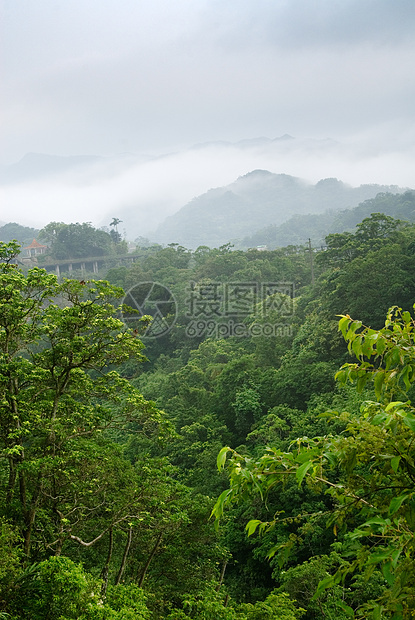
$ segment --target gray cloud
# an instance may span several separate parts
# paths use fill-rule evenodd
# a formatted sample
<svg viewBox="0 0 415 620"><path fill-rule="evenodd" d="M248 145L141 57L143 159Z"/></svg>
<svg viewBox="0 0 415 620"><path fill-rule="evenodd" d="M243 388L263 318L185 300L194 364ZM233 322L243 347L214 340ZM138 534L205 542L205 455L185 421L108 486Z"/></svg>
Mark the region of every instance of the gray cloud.
<svg viewBox="0 0 415 620"><path fill-rule="evenodd" d="M412 0L364 0L319 0L315 1L295 0L258 0L254 3L249 0L230 0L224 3L220 0L215 0L207 6L204 16L205 21L201 29L206 28L209 34L226 47L233 44L246 45L273 45L282 48L336 47L354 45L358 44L394 47L401 47L407 44L413 46L413 35L415 23L415 6Z"/></svg>
<svg viewBox="0 0 415 620"><path fill-rule="evenodd" d="M167 216L172 214L194 197L214 187L228 185L241 175L258 168L293 175L314 183L323 178L337 177L354 186L367 183L394 184L404 187L412 186L415 157L415 134L408 135L405 141L397 141L395 127L384 128L387 139L368 133L344 143L327 140L292 139L275 141L257 140L234 144L214 143L152 159L139 159L132 157L110 158L69 170L64 173L42 176L0 186L0 204L6 208L0 214L2 221L17 220L28 225L41 226L52 220L65 221L91 221L98 226L107 225L113 217L120 217L130 236L147 235Z"/></svg>
<svg viewBox="0 0 415 620"><path fill-rule="evenodd" d="M124 152L152 154L181 151L195 143L219 140L235 141L263 135L271 138L287 133L297 136L338 139L346 146L341 155L318 165L318 177L331 176L364 182L357 170L357 162L365 160L360 170L372 181L413 185L413 144L415 137L415 73L415 3L411 0L182 0L174 3L163 0L70 0L61 3L54 0L0 0L1 45L3 94L0 106L0 162L9 164L32 151L62 155L114 155ZM316 162L301 151L297 164L291 154L286 160L263 158L258 152L248 160L236 150L223 155L212 150L212 158L177 155L172 166L151 165L108 176L106 191L101 193L102 181L92 173L88 183L68 180L46 186L31 187L38 209L47 204L80 205L88 220L88 203L94 215L100 202L113 211L119 198L120 207L147 200L162 212L202 191L231 180L257 166L310 178L316 171ZM30 194L16 187L7 197L15 212L30 203ZM136 183L134 175L147 175L146 183ZM155 193L148 188L152 182L159 186ZM187 188L179 190L177 178Z"/></svg>

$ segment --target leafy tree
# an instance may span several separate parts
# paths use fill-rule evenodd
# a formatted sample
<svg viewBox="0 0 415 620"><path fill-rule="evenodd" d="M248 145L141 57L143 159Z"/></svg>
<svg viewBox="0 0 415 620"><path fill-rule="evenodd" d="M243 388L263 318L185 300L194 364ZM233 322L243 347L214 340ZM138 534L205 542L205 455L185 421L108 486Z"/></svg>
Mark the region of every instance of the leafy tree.
<svg viewBox="0 0 415 620"><path fill-rule="evenodd" d="M324 265L330 265L336 267L342 267L348 264L352 260L360 256L367 254L368 251L375 251L388 244L402 239L402 235L398 232L408 226L408 223L393 218L382 213L372 213L371 216L366 218L356 226L356 233L349 232L329 234L326 238L327 250L319 254L317 260Z"/></svg>
<svg viewBox="0 0 415 620"><path fill-rule="evenodd" d="M51 253L52 257L58 260L105 256L113 253L113 242L110 235L105 231L96 229L89 223L74 223L68 224L52 222L39 232L39 238L43 239L51 244Z"/></svg>
<svg viewBox="0 0 415 620"><path fill-rule="evenodd" d="M166 620L185 620L190 617L199 620L272 620L276 618L280 620L298 620L303 616L304 610L296 606L292 599L285 593L272 592L263 602L251 603L238 605L229 600L213 584L209 584L201 593L195 596L188 596L183 602L183 610L173 610Z"/></svg>
<svg viewBox="0 0 415 620"><path fill-rule="evenodd" d="M52 557L37 564L32 565L20 575L9 604L10 615L6 616L18 620L149 620L151 613L146 604L147 598L142 589L133 584L125 586L109 586L104 602L101 595L99 580L94 578L84 570L81 564L75 563L66 557Z"/></svg>
<svg viewBox="0 0 415 620"><path fill-rule="evenodd" d="M23 226L14 222L6 224L0 227L0 240L4 242L8 242L12 240L17 240L21 245L25 246L30 244L34 238L38 236L39 230L29 227Z"/></svg>
<svg viewBox="0 0 415 620"><path fill-rule="evenodd" d="M109 488L116 468L117 454L116 445L105 445L104 435L114 429L126 428L133 423L139 429L156 430L159 435L163 418L150 403L110 366L132 358L143 359L141 341L116 318L116 308L112 303L123 293L105 282L93 281L86 283L68 280L59 285L55 276L37 268L29 270L26 276L12 261L18 250L17 244L1 245L0 250L4 262L0 263L0 375L1 409L0 424L2 513L19 527L24 543L24 553L28 559L32 552L42 555L50 548L59 554L67 541L82 539L76 534L75 525L81 532L85 518L107 512L99 537L112 526L125 520L134 509L128 496L134 493L135 480L127 484L128 492L124 503L111 499Z"/></svg>
<svg viewBox="0 0 415 620"><path fill-rule="evenodd" d="M21 559L21 552L20 545L21 539L16 528L12 526L7 522L2 519L0 522L0 610L4 609L6 602L10 596L10 592L21 571L20 561Z"/></svg>
<svg viewBox="0 0 415 620"><path fill-rule="evenodd" d="M371 609L375 617L411 618L415 609L414 586L414 502L413 498L415 410L407 396L415 379L415 322L409 313L396 307L389 310L383 329L375 330L363 326L361 321L353 321L348 315L341 318L339 328L347 341L349 350L359 359L357 363L344 365L337 375L339 383L354 382L360 391L372 380L377 399L363 404L361 414L332 412L327 415L346 422L346 431L338 435L297 439L289 452L270 447L259 459L245 457L233 451L229 468L231 487L220 496L213 513L219 518L223 512L224 505L259 493L263 498L278 488L282 488L292 476L300 486L304 484L326 491L333 501L333 508L327 515L327 523L343 542L343 563L334 575L325 578L320 582L316 597L328 587L347 582L348 576L360 571L369 577L378 566L387 584L386 588L376 601L353 610L349 605L347 611L351 617L366 617ZM262 532L275 527L279 517L268 522L253 520L246 526L251 535L258 527ZM293 543L292 539L269 550L269 556L279 553L282 562ZM229 448L224 448L217 459L219 468L224 467Z"/></svg>
<svg viewBox="0 0 415 620"><path fill-rule="evenodd" d="M43 228L39 232L39 238L47 243L47 244L52 245L56 243L59 233L68 225L63 222L57 222L53 221L49 223Z"/></svg>
<svg viewBox="0 0 415 620"><path fill-rule="evenodd" d="M111 227L113 227L110 232L110 235L114 243L117 244L121 242L122 240L121 234L118 231L118 225L123 221L118 218L113 218L110 224Z"/></svg>
<svg viewBox="0 0 415 620"><path fill-rule="evenodd" d="M53 557L38 564L34 564L20 576L9 608L13 618L26 620L77 620L81 618L88 620L94 617L101 617L99 606L99 586L90 576L86 574L81 566L64 557Z"/></svg>

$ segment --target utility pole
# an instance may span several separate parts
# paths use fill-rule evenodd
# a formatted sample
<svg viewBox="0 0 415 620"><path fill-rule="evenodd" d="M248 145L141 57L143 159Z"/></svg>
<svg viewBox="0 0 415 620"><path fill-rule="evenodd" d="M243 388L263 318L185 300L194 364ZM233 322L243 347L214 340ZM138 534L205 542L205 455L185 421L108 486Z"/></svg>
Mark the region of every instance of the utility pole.
<svg viewBox="0 0 415 620"><path fill-rule="evenodd" d="M310 258L311 278L311 284L313 287L315 282L314 275L314 269L313 256L313 252L311 244L311 239L310 237L308 241L309 245Z"/></svg>

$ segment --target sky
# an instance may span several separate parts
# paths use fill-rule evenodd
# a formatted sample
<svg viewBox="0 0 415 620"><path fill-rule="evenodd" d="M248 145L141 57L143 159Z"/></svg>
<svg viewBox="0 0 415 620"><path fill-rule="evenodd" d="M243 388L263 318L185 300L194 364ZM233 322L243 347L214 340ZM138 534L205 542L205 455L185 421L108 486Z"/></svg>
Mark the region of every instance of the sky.
<svg viewBox="0 0 415 620"><path fill-rule="evenodd" d="M135 168L114 169L103 184L102 174L74 178L3 188L0 194L0 221L9 221L12 217L41 222L84 218L96 222L136 203L139 212L150 204L163 217L197 194L261 167L314 180L332 175L352 184L371 181L415 187L415 0L176 0L0 0L0 165L16 164L26 153L43 153L62 156L93 155L116 161L127 153L141 157ZM192 145L220 141L236 142L261 136L273 138L288 134L299 140L295 156L268 155L254 151L202 149L196 157ZM329 138L342 146L335 154L327 152L320 160L299 145Z"/></svg>

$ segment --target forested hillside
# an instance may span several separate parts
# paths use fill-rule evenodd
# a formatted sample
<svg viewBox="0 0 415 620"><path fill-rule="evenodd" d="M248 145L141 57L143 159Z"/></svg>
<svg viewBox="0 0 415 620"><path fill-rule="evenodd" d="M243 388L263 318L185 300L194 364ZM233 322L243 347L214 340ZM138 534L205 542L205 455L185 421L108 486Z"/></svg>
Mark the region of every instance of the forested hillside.
<svg viewBox="0 0 415 620"><path fill-rule="evenodd" d="M280 226L291 217L313 214L321 214L329 210L336 212L342 209L353 208L363 201L375 197L379 193L395 193L402 190L396 186L374 185L362 185L358 187L352 187L334 178L323 179L314 185L302 179L285 174L277 174L264 170L255 170L242 176L228 186L215 188L195 198L163 222L151 236L156 242L167 243L174 239L181 244L195 249L199 245L218 246L230 241L238 243L249 234L266 226ZM305 236L297 238L294 243L304 243L310 235L306 232ZM291 240L281 241L274 245L287 245L293 243Z"/></svg>
<svg viewBox="0 0 415 620"><path fill-rule="evenodd" d="M415 220L415 193L412 189L399 194L381 192L374 197L366 200L355 207L337 211L332 209L320 214L314 214L294 215L281 225L273 224L257 231L252 235L240 241L238 247L244 248L255 247L261 245L265 245L270 249L287 245L295 245L303 243L308 237L315 246L324 245L324 239L329 234L353 230L360 221L374 212L378 212L411 222Z"/></svg>
<svg viewBox="0 0 415 620"><path fill-rule="evenodd" d="M365 214L354 230L327 235L324 251L297 244L272 250L235 250L230 244L191 251L176 243L164 248L143 248L137 263L108 270L103 281L58 279L36 267L24 272L16 266L17 244L2 244L0 316L1 462L0 610L6 618L36 620L103 619L322 620L326 618L412 618L415 609L413 557L414 511L413 498L415 413L411 405L415 370L413 305L415 301L415 225L380 213Z"/></svg>
<svg viewBox="0 0 415 620"><path fill-rule="evenodd" d="M0 226L0 241L7 242L11 240L16 240L20 243L22 247L29 245L32 241L37 235L40 230L14 223L8 223Z"/></svg>

